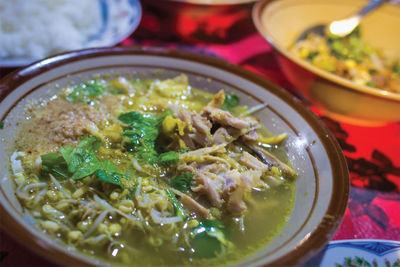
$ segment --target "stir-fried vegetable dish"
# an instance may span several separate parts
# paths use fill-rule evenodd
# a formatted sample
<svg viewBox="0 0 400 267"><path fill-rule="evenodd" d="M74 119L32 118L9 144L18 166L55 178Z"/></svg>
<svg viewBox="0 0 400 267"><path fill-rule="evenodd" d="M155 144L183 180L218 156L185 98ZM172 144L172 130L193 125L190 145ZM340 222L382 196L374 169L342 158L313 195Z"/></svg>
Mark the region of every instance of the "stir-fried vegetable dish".
<svg viewBox="0 0 400 267"><path fill-rule="evenodd" d="M360 85L364 85L396 93L400 93L400 59L395 59L389 58L381 51L371 46L361 38L360 29L358 26L350 35L344 37L340 37L330 34L322 36L311 33L303 40L296 43L291 49L299 57L309 62L317 67L350 80Z"/></svg>
<svg viewBox="0 0 400 267"><path fill-rule="evenodd" d="M235 262L255 252L276 236L291 212L294 198L294 184L297 174L288 161L282 146L288 134L272 135L252 114L264 106L249 108L239 105L239 96L222 90L214 95L191 87L186 76L182 75L168 80L113 78L96 78L84 83L63 88L58 94L48 99L43 99L26 107L26 118L22 120L14 151L10 157L10 169L16 184L16 195L24 209L27 219L48 235L63 242L70 248L118 265L176 265L194 264L207 266Z"/></svg>

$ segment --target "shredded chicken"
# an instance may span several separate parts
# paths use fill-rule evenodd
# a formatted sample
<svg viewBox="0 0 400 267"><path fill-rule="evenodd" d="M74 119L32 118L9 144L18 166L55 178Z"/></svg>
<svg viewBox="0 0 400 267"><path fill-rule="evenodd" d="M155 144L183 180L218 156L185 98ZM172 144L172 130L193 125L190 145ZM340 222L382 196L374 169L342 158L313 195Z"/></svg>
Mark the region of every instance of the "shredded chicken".
<svg viewBox="0 0 400 267"><path fill-rule="evenodd" d="M221 125L226 126L232 127L239 130L247 130L259 123L253 119L249 117L242 118L240 117L235 117L230 113L227 111L222 110L218 108L215 108L210 106L206 106L202 111L201 114L210 118L210 119L213 123L217 123Z"/></svg>
<svg viewBox="0 0 400 267"><path fill-rule="evenodd" d="M262 147L261 146L257 146L257 148L263 155L272 165L279 166L279 167L284 173L289 175L291 177L295 177L297 174L298 173L289 166L281 161L275 156Z"/></svg>
<svg viewBox="0 0 400 267"><path fill-rule="evenodd" d="M226 174L226 180L225 187L223 193L225 199L227 203L227 210L233 214L240 214L244 212L247 208L245 203L243 199L245 192L250 192L254 186L258 185L262 172L258 170L254 171L246 171L241 173L236 170L232 170Z"/></svg>
<svg viewBox="0 0 400 267"><path fill-rule="evenodd" d="M179 129L179 135L174 136L172 139L176 140L172 146L172 147L177 149L182 148L182 144L189 149L193 149L211 146L216 144L229 143L237 139L242 136L246 140L257 140L258 136L256 129L260 127L260 125L258 121L250 117L235 117L227 111L225 111L219 108L224 101L225 97L223 90L221 90L215 95L210 103L199 113L186 110L180 110L173 106L176 116L176 118L182 122L185 126L183 133ZM217 126L218 128L212 136L211 131L213 126Z"/></svg>
<svg viewBox="0 0 400 267"><path fill-rule="evenodd" d="M210 140L208 136L198 131L193 133L187 134L187 137L190 139L189 144L189 145L194 144L195 146L197 145L201 147L207 146L209 144L209 140Z"/></svg>
<svg viewBox="0 0 400 267"><path fill-rule="evenodd" d="M226 143L228 143L232 141L232 137L231 137L226 129L222 127L219 127L215 132L212 137L212 141L211 144L214 145Z"/></svg>
<svg viewBox="0 0 400 267"><path fill-rule="evenodd" d="M227 210L234 214L239 214L243 213L246 209L247 208L245 203L243 199L245 191L244 187L242 186L238 186L230 195L227 204Z"/></svg>
<svg viewBox="0 0 400 267"><path fill-rule="evenodd" d="M195 213L203 218L209 218L212 216L211 215L208 209L207 209L202 205L192 198L186 194L174 189L171 190L179 197L179 198L181 202L190 212L194 212Z"/></svg>
<svg viewBox="0 0 400 267"><path fill-rule="evenodd" d="M257 130L260 126L258 121L250 117L235 117L230 113L219 108L223 102L225 97L221 90L213 99L199 114L188 111L178 111L177 117L186 124L185 133L182 138L186 145L191 151L181 154L177 168L180 171L194 174L191 185L191 191L206 196L211 205L217 207L225 206L228 212L239 215L247 209L244 199L245 192L251 192L254 187L261 186L261 176L268 171L270 171L272 166L277 165L285 172L291 175L296 174L290 167L280 161L268 151L246 144L249 142L254 143L260 138ZM243 146L252 153L243 151ZM215 132L211 135L214 126Z"/></svg>
<svg viewBox="0 0 400 267"><path fill-rule="evenodd" d="M243 152L240 159L241 163L250 168L256 170L266 171L269 169L267 165L258 160L258 159L247 152Z"/></svg>
<svg viewBox="0 0 400 267"><path fill-rule="evenodd" d="M212 205L216 207L220 207L225 204L228 211L234 214L241 214L247 209L243 199L245 192L250 192L253 188L259 184L262 173L268 170L268 166L264 164L247 152L243 152L239 161L250 170L240 172L228 160L221 157L223 145L218 147L214 145L214 149L209 148L205 148L186 153L185 159L179 161L178 170L183 171L190 172L194 174L191 188L193 192L199 193L205 195Z"/></svg>
<svg viewBox="0 0 400 267"><path fill-rule="evenodd" d="M256 130L254 130L256 129L252 130L245 134L241 137L244 141L255 141L259 139L259 136Z"/></svg>
<svg viewBox="0 0 400 267"><path fill-rule="evenodd" d="M193 115L192 116L193 126L195 127L197 131L206 135L208 135L210 134L210 130L212 126L211 122L208 119L197 114Z"/></svg>
<svg viewBox="0 0 400 267"><path fill-rule="evenodd" d="M191 112L187 110L179 110L177 114L177 117L188 125L191 126L192 124L192 112Z"/></svg>
<svg viewBox="0 0 400 267"><path fill-rule="evenodd" d="M187 152L182 154L181 157L196 156L204 156L210 154L221 153L225 153L226 151L225 146L227 145L225 144L219 144L221 145L216 145L195 150Z"/></svg>
<svg viewBox="0 0 400 267"><path fill-rule="evenodd" d="M213 206L220 207L222 203L221 194L222 196L222 189L225 183L224 179L222 176L209 172L198 172L193 179L194 183L198 186L192 186L192 192L200 192L206 195Z"/></svg>
<svg viewBox="0 0 400 267"><path fill-rule="evenodd" d="M188 172L194 174L195 174L198 167L198 163L196 162L187 163L183 161L180 160L178 166L177 165L177 170L180 172Z"/></svg>

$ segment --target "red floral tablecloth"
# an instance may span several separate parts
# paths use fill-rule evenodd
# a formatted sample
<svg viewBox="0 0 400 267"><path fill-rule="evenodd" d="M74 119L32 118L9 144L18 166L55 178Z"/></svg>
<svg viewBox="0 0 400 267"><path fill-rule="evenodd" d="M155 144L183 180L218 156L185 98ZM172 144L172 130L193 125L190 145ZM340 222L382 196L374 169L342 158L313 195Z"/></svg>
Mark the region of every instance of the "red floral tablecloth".
<svg viewBox="0 0 400 267"><path fill-rule="evenodd" d="M300 98L295 87L290 85L280 70L268 44L257 32L251 20L251 4L224 7L198 6L157 0L143 2L143 15L141 23L137 31L128 38L122 41L120 45L135 45L160 46L191 51L221 58L255 72L281 86ZM351 178L351 187L349 203L343 222L333 239L337 240L346 239L379 239L400 240L400 122L377 127L364 127L347 124L324 116L321 112L310 105L311 109L319 115L323 121L331 130L339 142L347 159ZM44 266L52 264L29 251L11 239L4 230L0 230L0 266ZM0 77L12 70L0 68Z"/></svg>

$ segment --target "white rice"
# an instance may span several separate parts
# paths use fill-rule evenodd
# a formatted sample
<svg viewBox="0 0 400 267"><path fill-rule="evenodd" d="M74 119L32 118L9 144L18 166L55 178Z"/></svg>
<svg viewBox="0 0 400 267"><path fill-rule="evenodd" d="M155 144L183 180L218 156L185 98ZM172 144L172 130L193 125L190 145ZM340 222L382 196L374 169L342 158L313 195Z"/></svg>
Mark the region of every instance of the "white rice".
<svg viewBox="0 0 400 267"><path fill-rule="evenodd" d="M40 58L63 51L81 49L85 43L90 37L99 32L102 23L100 5L98 0L0 0L0 58L11 57Z"/></svg>

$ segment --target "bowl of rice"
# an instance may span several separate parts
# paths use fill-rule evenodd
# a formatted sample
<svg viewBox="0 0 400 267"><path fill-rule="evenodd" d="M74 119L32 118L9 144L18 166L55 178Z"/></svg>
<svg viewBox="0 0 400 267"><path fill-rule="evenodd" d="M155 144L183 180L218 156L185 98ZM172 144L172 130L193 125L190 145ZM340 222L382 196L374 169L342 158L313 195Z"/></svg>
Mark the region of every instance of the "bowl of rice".
<svg viewBox="0 0 400 267"><path fill-rule="evenodd" d="M28 1L18 0L0 2L0 58L0 66L11 67L26 65L40 59L62 52L92 47L109 46L115 45L128 36L138 27L141 16L141 6L138 0L129 1L101 0L59 0L55 1L49 0L34 0Z"/></svg>
<svg viewBox="0 0 400 267"><path fill-rule="evenodd" d="M303 42L295 43L296 38L306 29L316 24L327 24L332 21L341 19L355 12L368 1L349 0L330 1L320 0L265 0L257 3L253 10L253 20L258 30L273 48L279 63L286 77L303 96L323 113L337 119L354 124L373 126L400 120L400 52L398 44L400 40L400 32L398 26L400 22L400 5L388 3L365 18L358 29L349 37L345 40L329 37L319 37L312 36Z"/></svg>

